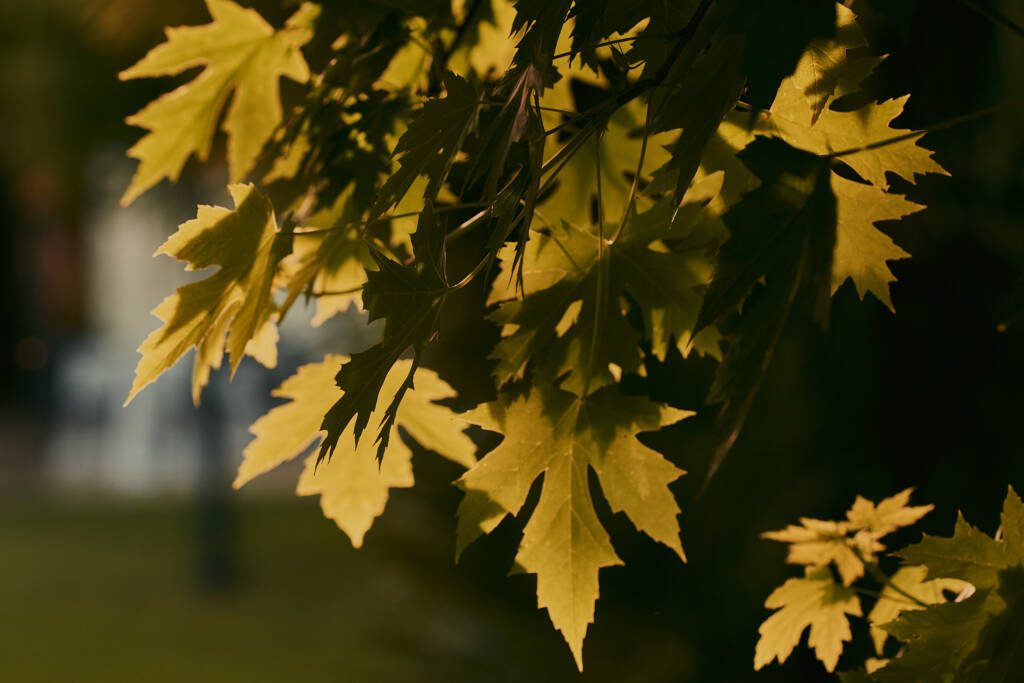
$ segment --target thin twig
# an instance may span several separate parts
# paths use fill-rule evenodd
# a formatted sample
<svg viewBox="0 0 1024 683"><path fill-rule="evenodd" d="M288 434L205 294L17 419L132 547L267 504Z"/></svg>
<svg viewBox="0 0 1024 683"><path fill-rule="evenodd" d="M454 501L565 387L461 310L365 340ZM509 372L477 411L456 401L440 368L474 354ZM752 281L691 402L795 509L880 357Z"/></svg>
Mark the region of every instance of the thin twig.
<svg viewBox="0 0 1024 683"><path fill-rule="evenodd" d="M595 49L602 47L609 46L625 42L629 42L644 39L661 39L668 40L677 37L670 34L640 34L635 36L631 36L605 41L588 47ZM551 59L561 59L567 57L571 57L575 52L572 50L556 54Z"/></svg>
<svg viewBox="0 0 1024 683"><path fill-rule="evenodd" d="M338 296L347 295L359 292L363 289L363 285L359 285L348 289L332 291L331 290L325 291L313 291L309 293L309 296L315 297Z"/></svg>
<svg viewBox="0 0 1024 683"><path fill-rule="evenodd" d="M650 128L652 120L650 102L648 102L645 114L645 118L643 135L641 143L637 168L626 204L616 231L610 239L610 243L614 244L618 239L628 221L630 214L636 203L638 190L647 148Z"/></svg>

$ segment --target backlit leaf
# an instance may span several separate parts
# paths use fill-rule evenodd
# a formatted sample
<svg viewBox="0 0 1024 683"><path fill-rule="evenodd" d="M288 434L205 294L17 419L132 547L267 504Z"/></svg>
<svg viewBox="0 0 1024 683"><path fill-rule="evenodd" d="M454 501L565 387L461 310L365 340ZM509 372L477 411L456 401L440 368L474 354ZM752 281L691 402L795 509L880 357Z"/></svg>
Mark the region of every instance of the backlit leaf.
<svg viewBox="0 0 1024 683"><path fill-rule="evenodd" d="M968 584L958 579L940 579L924 580L927 573L927 567L904 566L889 578L892 585L884 585L874 606L868 616L868 620L871 624L871 636L877 653L880 657L889 634L880 626L894 620L904 611L925 609L922 605L910 598L906 594L927 605L941 604L947 601L942 591L958 593Z"/></svg>
<svg viewBox="0 0 1024 683"><path fill-rule="evenodd" d="M517 569L537 575L538 606L547 609L554 626L562 633L582 669L582 645L598 595L598 570L621 563L595 511L588 479L591 468L597 476L603 494L614 512L625 512L636 527L684 558L676 516L680 511L667 485L685 473L635 439L638 432L656 430L691 414L656 404L645 399L622 396L615 387L607 387L583 398L555 388L535 386L526 397L513 398L503 395L495 402L478 407L463 417L471 423L505 435L501 444L472 467L456 484L467 493L459 508L458 551L482 534L491 532L506 515L519 513L534 481L543 474L540 500L530 516L516 559Z"/></svg>
<svg viewBox="0 0 1024 683"><path fill-rule="evenodd" d="M155 253L169 255L186 262L189 270L220 266L219 270L205 279L180 287L176 293L166 298L152 313L166 324L149 335L139 348L141 356L126 404L144 387L173 365L192 347L198 348L192 385L193 400L198 403L201 390L208 380L210 368L219 368L225 345L229 354L231 374L236 370L251 341L267 324L273 310L272 285L278 263L291 250L291 235L278 230L273 209L268 199L251 185L229 185L236 209L230 210L222 207L200 206L196 218L185 223Z"/></svg>
<svg viewBox="0 0 1024 683"><path fill-rule="evenodd" d="M836 583L828 567L813 568L807 567L804 577L789 579L769 596L764 607L778 610L759 627L760 636L755 650L754 667L757 671L775 659L783 663L799 643L805 628L810 627L808 643L828 671L834 671L845 642L852 639L848 616L862 616L860 601L852 589Z"/></svg>
<svg viewBox="0 0 1024 683"><path fill-rule="evenodd" d="M374 443L364 440L357 445L349 430L331 460L317 466L315 453L309 456L298 483L298 495L319 495L324 514L335 521L357 547L361 546L365 534L385 508L389 488L413 486L411 451L395 433L387 458L378 464ZM330 355L321 362L303 366L272 394L290 401L275 408L254 423L251 429L256 438L247 446L234 486L238 488L252 479L305 452L323 436L320 427L321 415L342 395L333 378L345 357ZM454 413L433 401L452 397L455 393L432 371L421 369L415 373L415 387L408 392L400 408L395 430L401 427L422 446L466 467L474 463L475 444L461 431L464 424ZM384 385L385 391L395 391L410 370L411 361L400 361L392 368Z"/></svg>
<svg viewBox="0 0 1024 683"><path fill-rule="evenodd" d="M300 49L312 38L312 25L320 9L311 3L303 4L280 31L275 31L256 11L241 7L230 0L206 0L213 22L204 26L167 28L167 41L150 51L140 62L119 74L122 80L173 75L198 66L205 67L195 79L156 100L126 120L131 124L150 130L128 153L141 162L121 203L127 204L164 177L176 181L188 157L193 154L205 161L222 111L229 94L233 93L223 127L228 136L228 160L232 182L239 180L251 169L261 149L282 119L278 80L283 76L303 83L311 76Z"/></svg>

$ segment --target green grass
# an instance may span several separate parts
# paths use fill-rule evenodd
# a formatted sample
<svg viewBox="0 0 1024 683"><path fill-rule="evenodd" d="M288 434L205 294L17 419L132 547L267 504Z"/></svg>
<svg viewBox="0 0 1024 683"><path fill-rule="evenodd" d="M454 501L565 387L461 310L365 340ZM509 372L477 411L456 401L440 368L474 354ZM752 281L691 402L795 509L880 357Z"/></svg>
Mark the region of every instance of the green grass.
<svg viewBox="0 0 1024 683"><path fill-rule="evenodd" d="M367 548L356 551L310 501L234 499L234 555L239 571L238 582L226 592L203 589L198 577L196 512L188 501L63 503L9 498L0 503L0 682L67 681L391 681L546 680L544 672L571 672L571 660L541 613L528 603L510 613L478 586L466 588L452 564L450 540L434 543L440 533L430 512L407 501L367 538Z"/></svg>

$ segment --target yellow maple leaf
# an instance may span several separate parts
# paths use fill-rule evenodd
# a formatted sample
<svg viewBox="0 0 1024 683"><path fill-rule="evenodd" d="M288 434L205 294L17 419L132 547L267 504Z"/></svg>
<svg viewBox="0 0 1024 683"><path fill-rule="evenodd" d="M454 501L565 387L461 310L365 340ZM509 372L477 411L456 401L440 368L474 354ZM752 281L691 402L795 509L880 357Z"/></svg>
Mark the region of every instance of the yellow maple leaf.
<svg viewBox="0 0 1024 683"><path fill-rule="evenodd" d="M845 642L851 640L848 615L862 616L860 602L854 590L836 583L828 567L807 567L804 577L789 579L769 595L764 607L777 610L759 628L760 637L756 646L754 661L755 671L760 669L776 658L782 664L800 641L804 630L810 627L808 646L814 649L817 657L829 672L834 671Z"/></svg>
<svg viewBox="0 0 1024 683"><path fill-rule="evenodd" d="M412 486L414 482L411 461L412 452L397 434L399 425L422 446L469 468L475 461L475 444L460 430L464 424L448 409L433 402L454 396L454 391L432 371L421 369L416 371L414 388L408 391L400 407L387 454L378 467L375 443L363 438L357 447L350 434L341 440L331 459L317 465L315 453L308 458L297 485L298 495L320 495L321 508L349 537L355 547L360 547L374 520L384 511L391 488ZM335 382L335 376L346 358L339 355L327 355L322 362L304 365L271 394L290 401L273 409L254 423L250 429L255 437L245 449L234 487L239 488L256 477L301 454L320 442L323 415L343 395ZM403 360L392 367L384 386L385 390L396 391L408 372L411 361ZM371 418L381 419L383 411L378 409Z"/></svg>
<svg viewBox="0 0 1024 683"><path fill-rule="evenodd" d="M206 160L220 115L229 94L234 93L223 127L228 137L227 155L232 183L243 178L255 162L260 151L282 119L278 80L283 76L302 82L309 80L309 70L300 50L312 37L312 25L320 9L311 3L303 4L280 31L276 31L256 11L241 7L230 0L205 0L213 22L202 26L167 28L167 40L150 51L140 62L118 74L122 80L174 75L198 66L206 67L195 79L164 95L127 119L128 123L150 131L127 153L141 162L121 202L124 206L165 177L176 182L187 159L194 153L201 160Z"/></svg>
<svg viewBox="0 0 1024 683"><path fill-rule="evenodd" d="M909 488L881 501L877 505L859 495L846 515L851 529L866 529L877 538L887 535L899 528L913 524L935 507L931 504L922 506L909 506L908 502L913 489Z"/></svg>
<svg viewBox="0 0 1024 683"><path fill-rule="evenodd" d="M235 209L202 205L198 207L197 217L183 224L154 254L167 254L187 263L187 271L219 265L220 269L205 279L181 287L152 311L165 324L146 338L138 350L142 354L126 404L144 387L173 365L193 346L197 349L192 384L193 401L198 404L201 391L208 381L210 369L219 367L225 346L229 354L232 375L247 352L266 363L276 363L276 330L267 329L273 312L272 285L278 263L290 248L290 237L279 231L270 200L252 185L235 184L227 187L235 203Z"/></svg>
<svg viewBox="0 0 1024 683"><path fill-rule="evenodd" d="M834 561L844 585L849 585L864 574L864 563L851 539L846 535L850 528L846 523L804 518L800 518L801 525L789 525L783 530L763 533L761 537L790 544L787 559L788 563L820 567ZM882 550L880 546L873 550Z"/></svg>
<svg viewBox="0 0 1024 683"><path fill-rule="evenodd" d="M581 671L583 643L599 592L598 573L601 568L621 564L594 509L587 474L593 468L612 511L625 513L638 529L672 549L681 559L685 558L679 537L678 506L667 485L685 473L636 439L636 433L676 422L692 413L662 406L643 398L622 396L615 387L606 387L583 398L552 387L534 387L526 397L512 399L505 395L466 414L464 419L485 429L506 434L502 443L460 478L456 484L467 493L458 510L457 552L482 534L491 532L506 515L519 512L535 479L544 475L540 498L527 523L516 559L516 570L537 574L538 606L547 610L554 626L562 632Z"/></svg>
<svg viewBox="0 0 1024 683"><path fill-rule="evenodd" d="M868 615L871 637L877 653L880 657L889 634L880 626L894 620L904 611L925 609L925 605L931 605L946 602L943 591L947 590L958 594L968 583L959 579L943 578L924 580L929 570L924 566L904 566L889 578L889 583L882 588L877 601Z"/></svg>

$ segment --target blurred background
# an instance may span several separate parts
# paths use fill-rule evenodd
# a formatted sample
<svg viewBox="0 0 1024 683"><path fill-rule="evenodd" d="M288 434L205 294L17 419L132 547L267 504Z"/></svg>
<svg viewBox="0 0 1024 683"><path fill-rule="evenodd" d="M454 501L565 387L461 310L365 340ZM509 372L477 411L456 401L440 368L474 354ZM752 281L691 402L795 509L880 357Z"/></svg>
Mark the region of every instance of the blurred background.
<svg viewBox="0 0 1024 683"><path fill-rule="evenodd" d="M925 531L949 536L957 510L992 534L1007 484L1024 489L1024 114L1024 39L967 5L994 7L1024 24L1024 6L1016 0L893 0L884 18L857 2L877 52L891 54L871 82L878 98L914 93L898 125L917 129L995 104L1017 102L986 118L928 135L925 141L954 178L930 176L897 188L930 209L884 228L915 258L893 264L895 317L873 299L861 302L849 282L836 294L830 334L799 323L791 325L739 443L703 497L695 497L708 462L712 419L699 415L655 440L690 475L676 484L688 566L634 531L624 518L599 509L627 566L602 570L602 594L585 649L586 674L578 675L566 647L536 603L534 578L507 576L522 524L509 519L453 564L456 467L427 452L414 457L417 487L398 491L358 552L312 500L294 497L295 466L234 493L229 487L252 421L272 406L268 391L302 364L330 352L352 352L373 338L355 312L314 331L296 314L282 333L281 359L275 372L244 362L230 388L223 372L215 376L199 410L189 403L186 360L123 409L141 341L158 323L148 312L188 276L174 260L149 256L202 203L225 204L223 164L189 165L178 185L162 184L125 210L116 204L135 166L124 152L142 134L122 121L170 86L167 81L118 82L117 74L162 40L162 27L207 22L201 0L155 3L142 0L0 0L0 571L0 681L807 681L827 678L805 649L755 675L750 666L766 595L795 570L784 565L784 549L757 536L804 516L836 518L862 493L873 501L914 485L916 502L937 505L919 527L892 539L897 548ZM431 364L467 398L487 396L487 368L457 363L459 346L493 342L495 331L467 324L443 341ZM714 366L668 359L654 393L683 408L698 408ZM260 1L257 8L274 24L285 16L277 3ZM867 652L866 628L849 651L852 663Z"/></svg>

